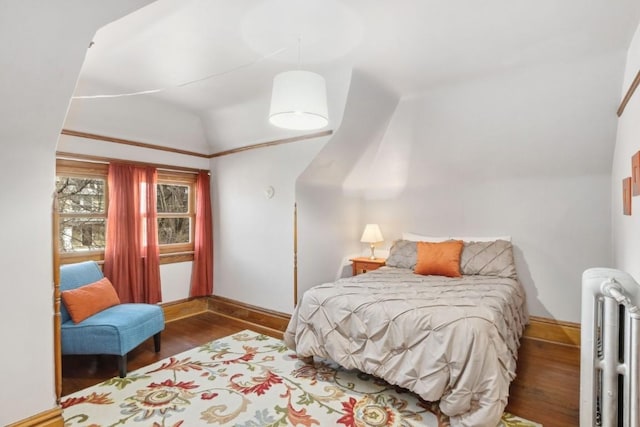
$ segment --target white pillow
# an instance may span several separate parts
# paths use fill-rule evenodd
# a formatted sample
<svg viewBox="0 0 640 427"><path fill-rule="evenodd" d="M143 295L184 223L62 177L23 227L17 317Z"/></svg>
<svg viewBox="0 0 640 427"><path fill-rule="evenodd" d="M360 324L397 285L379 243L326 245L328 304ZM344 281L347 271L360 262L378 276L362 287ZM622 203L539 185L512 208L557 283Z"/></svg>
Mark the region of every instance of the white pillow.
<svg viewBox="0 0 640 427"><path fill-rule="evenodd" d="M511 236L499 236L497 237L451 237L452 240L461 240L465 242L489 242L498 240L502 240L506 241L511 242Z"/></svg>
<svg viewBox="0 0 640 427"><path fill-rule="evenodd" d="M435 243L442 242L450 240L448 236L441 237L425 236L417 234L406 232L402 232L402 240L413 241L418 242L418 241Z"/></svg>

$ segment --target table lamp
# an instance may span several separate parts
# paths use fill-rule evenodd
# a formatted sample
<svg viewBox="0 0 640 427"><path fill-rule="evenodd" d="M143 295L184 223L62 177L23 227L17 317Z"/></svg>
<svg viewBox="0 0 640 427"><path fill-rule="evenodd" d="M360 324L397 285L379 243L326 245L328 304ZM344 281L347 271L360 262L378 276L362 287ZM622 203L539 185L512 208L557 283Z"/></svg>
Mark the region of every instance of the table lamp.
<svg viewBox="0 0 640 427"><path fill-rule="evenodd" d="M365 228L360 241L364 243L370 243L371 254L370 259L375 259L374 251L376 243L380 243L384 241L381 231L378 224L366 224Z"/></svg>

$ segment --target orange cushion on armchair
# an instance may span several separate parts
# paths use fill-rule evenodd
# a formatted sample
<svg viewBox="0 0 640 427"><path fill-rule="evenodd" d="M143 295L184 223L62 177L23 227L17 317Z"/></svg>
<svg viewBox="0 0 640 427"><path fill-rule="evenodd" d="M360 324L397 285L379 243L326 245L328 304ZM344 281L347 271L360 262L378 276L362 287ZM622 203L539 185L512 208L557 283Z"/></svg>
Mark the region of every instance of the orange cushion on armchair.
<svg viewBox="0 0 640 427"><path fill-rule="evenodd" d="M104 277L99 281L70 290L63 291L61 294L63 302L70 316L74 323L78 323L87 318L107 308L120 304L119 298L113 286L108 278Z"/></svg>

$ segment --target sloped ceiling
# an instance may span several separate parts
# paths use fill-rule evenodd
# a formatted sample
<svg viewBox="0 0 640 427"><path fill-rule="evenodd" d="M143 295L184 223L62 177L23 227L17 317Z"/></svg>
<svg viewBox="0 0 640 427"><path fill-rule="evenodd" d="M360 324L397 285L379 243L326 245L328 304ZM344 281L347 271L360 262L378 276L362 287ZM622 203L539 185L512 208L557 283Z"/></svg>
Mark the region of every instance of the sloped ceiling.
<svg viewBox="0 0 640 427"><path fill-rule="evenodd" d="M318 72L327 79L331 130L339 127L352 69L363 73L400 98L496 73L625 51L638 22L640 3L632 0L607 1L545 0L530 2L507 0L402 0L394 3L382 0L160 0L99 30L88 52L65 127L209 153L300 134L272 127L267 121L272 79L279 72L298 67ZM131 95L149 89L157 93ZM581 103L576 99L576 108L589 108ZM96 95L122 95L104 98Z"/></svg>

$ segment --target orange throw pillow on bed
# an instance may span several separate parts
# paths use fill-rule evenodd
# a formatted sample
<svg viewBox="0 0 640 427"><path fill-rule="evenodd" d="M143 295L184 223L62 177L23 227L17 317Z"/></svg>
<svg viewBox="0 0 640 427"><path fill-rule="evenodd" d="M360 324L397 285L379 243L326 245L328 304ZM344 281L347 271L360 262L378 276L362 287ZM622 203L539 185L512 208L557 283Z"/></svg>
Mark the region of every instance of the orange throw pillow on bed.
<svg viewBox="0 0 640 427"><path fill-rule="evenodd" d="M106 277L98 281L75 289L64 291L61 294L62 300L74 323L78 323L95 314L109 307L120 304L119 298L110 280Z"/></svg>
<svg viewBox="0 0 640 427"><path fill-rule="evenodd" d="M435 243L427 242L417 242L417 262L414 271L416 274L427 275L436 275L452 277L461 277L460 268L460 258L463 246L463 241L457 240Z"/></svg>

